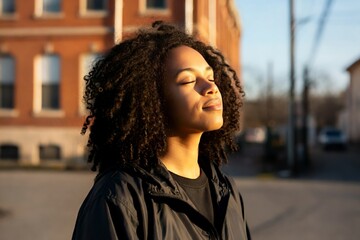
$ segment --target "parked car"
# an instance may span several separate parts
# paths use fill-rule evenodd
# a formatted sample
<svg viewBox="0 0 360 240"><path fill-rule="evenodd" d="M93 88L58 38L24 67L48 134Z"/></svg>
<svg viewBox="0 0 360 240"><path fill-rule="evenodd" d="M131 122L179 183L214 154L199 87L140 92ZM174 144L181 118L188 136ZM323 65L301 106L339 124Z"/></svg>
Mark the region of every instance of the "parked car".
<svg viewBox="0 0 360 240"><path fill-rule="evenodd" d="M322 129L319 135L319 142L324 150L333 149L340 149L345 150L347 145L347 138L343 131L340 130L335 128L325 128L323 129Z"/></svg>
<svg viewBox="0 0 360 240"><path fill-rule="evenodd" d="M257 127L255 128L250 128L246 129L244 135L245 133L245 141L248 143L264 143L266 136L266 128L264 127Z"/></svg>

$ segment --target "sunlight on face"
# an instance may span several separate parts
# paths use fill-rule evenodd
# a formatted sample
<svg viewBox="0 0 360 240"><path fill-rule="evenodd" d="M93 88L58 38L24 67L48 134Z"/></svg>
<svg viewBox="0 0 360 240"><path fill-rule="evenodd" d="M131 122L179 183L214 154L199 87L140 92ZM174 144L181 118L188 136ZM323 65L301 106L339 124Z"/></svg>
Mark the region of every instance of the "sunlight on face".
<svg viewBox="0 0 360 240"><path fill-rule="evenodd" d="M189 47L185 46L181 46L170 50L165 62L165 71L164 78L165 80L164 93L166 101L166 107L170 123L168 123L173 134L200 133L220 129L223 123L223 115L222 117L223 108L221 94L214 81L214 74L212 69L200 53Z"/></svg>

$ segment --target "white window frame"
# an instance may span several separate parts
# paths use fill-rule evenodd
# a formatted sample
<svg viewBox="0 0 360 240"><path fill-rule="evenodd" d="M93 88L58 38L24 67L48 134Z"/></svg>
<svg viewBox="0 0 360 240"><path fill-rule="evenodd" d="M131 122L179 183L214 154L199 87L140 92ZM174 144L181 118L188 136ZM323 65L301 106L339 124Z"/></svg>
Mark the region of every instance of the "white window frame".
<svg viewBox="0 0 360 240"><path fill-rule="evenodd" d="M108 16L109 12L109 0L105 0L107 1L104 10L88 10L87 7L87 0L80 0L80 16L83 17L101 17L99 18Z"/></svg>
<svg viewBox="0 0 360 240"><path fill-rule="evenodd" d="M60 73L59 80L59 105L60 105L58 109L51 109L43 108L42 105L42 83L43 85L42 76L42 58L47 55L51 55L53 54L49 54L45 53L46 54L39 55L35 57L34 64L34 83L33 112L34 116L39 117L64 117L65 114L61 108L61 60L60 55L56 54L59 58L59 75Z"/></svg>
<svg viewBox="0 0 360 240"><path fill-rule="evenodd" d="M80 116L84 116L88 113L87 112L86 106L83 100L83 96L85 91L85 82L84 78L89 72L92 68L97 60L101 57L101 53L95 52L87 52L89 53L82 54L80 57L80 61L79 65L80 69L79 74L80 72L79 81L79 114ZM88 58L92 58L92 60L90 59Z"/></svg>
<svg viewBox="0 0 360 240"><path fill-rule="evenodd" d="M65 15L63 15L63 11L62 7L63 3L64 0L59 0L60 2L60 11L58 12L48 12L44 11L43 6L43 1L45 0L35 0L35 17L38 18L61 18Z"/></svg>
<svg viewBox="0 0 360 240"><path fill-rule="evenodd" d="M147 8L147 0L141 0L139 1L139 5L140 9L139 10L141 15L154 15L152 14L161 15L170 15L171 12L169 6L170 2L169 0L165 0L166 4L166 8L162 9L152 8Z"/></svg>

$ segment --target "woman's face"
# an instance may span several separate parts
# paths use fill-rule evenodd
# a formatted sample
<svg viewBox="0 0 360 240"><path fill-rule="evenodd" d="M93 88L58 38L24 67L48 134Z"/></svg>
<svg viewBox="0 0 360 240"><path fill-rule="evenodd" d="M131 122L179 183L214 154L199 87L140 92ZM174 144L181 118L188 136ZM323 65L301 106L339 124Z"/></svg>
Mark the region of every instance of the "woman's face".
<svg viewBox="0 0 360 240"><path fill-rule="evenodd" d="M200 133L220 129L223 123L223 108L221 94L214 81L214 74L212 69L200 53L192 48L185 46L179 46L169 51L169 53L165 61L165 66L164 81L165 79L164 91L167 113L170 121L169 126L172 134L183 134Z"/></svg>

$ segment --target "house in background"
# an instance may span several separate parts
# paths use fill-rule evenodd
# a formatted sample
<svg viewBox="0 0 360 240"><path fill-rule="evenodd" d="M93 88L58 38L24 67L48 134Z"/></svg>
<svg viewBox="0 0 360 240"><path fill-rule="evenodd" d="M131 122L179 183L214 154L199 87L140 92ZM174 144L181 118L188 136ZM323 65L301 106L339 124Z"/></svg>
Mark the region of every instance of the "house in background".
<svg viewBox="0 0 360 240"><path fill-rule="evenodd" d="M352 64L346 69L350 76L350 81L347 89L346 90L346 96L345 109L341 114L339 120L339 127L346 133L347 137L350 142L359 143L360 141L360 58Z"/></svg>
<svg viewBox="0 0 360 240"><path fill-rule="evenodd" d="M54 165L65 166L71 164L82 164L85 158L87 137L79 134L86 114L82 101L83 87L83 78L96 58L116 43L142 26L148 26L156 19L174 23L185 28L200 39L211 44L223 52L228 62L240 73L240 55L239 46L241 31L237 13L232 0L75 0L71 1L59 0L0 0L0 166L9 164L22 165Z"/></svg>

